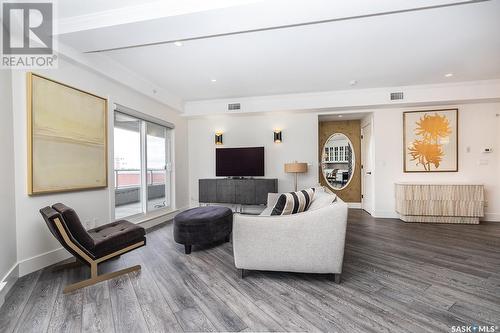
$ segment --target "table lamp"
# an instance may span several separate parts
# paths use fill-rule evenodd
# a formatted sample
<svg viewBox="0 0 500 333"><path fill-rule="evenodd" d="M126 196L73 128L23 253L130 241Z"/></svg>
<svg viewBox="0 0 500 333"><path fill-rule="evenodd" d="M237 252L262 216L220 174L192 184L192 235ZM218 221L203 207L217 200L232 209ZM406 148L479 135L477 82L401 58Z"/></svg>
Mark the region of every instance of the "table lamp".
<svg viewBox="0 0 500 333"><path fill-rule="evenodd" d="M307 172L308 168L308 164L306 163L300 162L294 161L296 162L289 163L285 163L284 168L286 173L294 173L295 175L294 186L296 192L297 190L297 181L298 173L303 173Z"/></svg>

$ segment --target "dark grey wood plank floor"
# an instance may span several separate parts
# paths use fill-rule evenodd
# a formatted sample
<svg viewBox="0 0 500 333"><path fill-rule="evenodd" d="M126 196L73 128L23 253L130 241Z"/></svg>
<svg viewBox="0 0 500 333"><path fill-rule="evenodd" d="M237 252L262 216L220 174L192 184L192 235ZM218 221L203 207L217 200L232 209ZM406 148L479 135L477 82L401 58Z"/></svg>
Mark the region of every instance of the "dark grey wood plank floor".
<svg viewBox="0 0 500 333"><path fill-rule="evenodd" d="M148 246L103 265L100 271L105 272L141 262L143 268L141 272L129 274L67 295L62 294L63 285L88 277L87 267L53 273L49 268L24 276L13 287L0 311L0 332L114 332L246 331L413 332L451 332L451 327L474 324L500 326L500 223L486 223L479 225L452 225L406 224L398 220L374 219L360 210L350 210L349 215L343 282L338 285L329 280L328 276L271 272L252 272L243 280L239 278L233 264L231 243L222 243L202 248L195 246L191 255L185 255L182 247L173 241L171 224L148 231Z"/></svg>

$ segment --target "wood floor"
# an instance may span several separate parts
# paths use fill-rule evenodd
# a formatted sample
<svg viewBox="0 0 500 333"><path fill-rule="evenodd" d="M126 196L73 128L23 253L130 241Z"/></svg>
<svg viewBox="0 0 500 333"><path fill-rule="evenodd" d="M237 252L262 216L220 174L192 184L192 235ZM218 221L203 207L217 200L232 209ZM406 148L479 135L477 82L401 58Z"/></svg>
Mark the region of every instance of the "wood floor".
<svg viewBox="0 0 500 333"><path fill-rule="evenodd" d="M239 278L233 264L231 243L225 243L202 249L194 247L191 255L183 255L183 247L174 243L171 224L149 232L147 246L103 266L103 272L138 263L143 265L142 272L131 274L66 295L62 294L62 286L88 276L87 267L54 273L48 268L23 277L14 286L0 311L0 332L106 332L223 331L312 331L347 332L452 332L451 326L474 324L500 326L500 222L477 225L454 225L406 224L398 220L374 219L360 210L350 210L343 278L340 286L331 282L328 276L269 272L252 272L243 280Z"/></svg>

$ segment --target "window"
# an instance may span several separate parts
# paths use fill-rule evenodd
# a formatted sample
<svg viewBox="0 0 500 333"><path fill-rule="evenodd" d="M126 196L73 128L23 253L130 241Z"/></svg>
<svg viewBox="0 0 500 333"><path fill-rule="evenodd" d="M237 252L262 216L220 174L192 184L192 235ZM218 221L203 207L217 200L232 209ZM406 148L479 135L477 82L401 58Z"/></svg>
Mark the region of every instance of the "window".
<svg viewBox="0 0 500 333"><path fill-rule="evenodd" d="M115 111L114 118L114 166L115 188L115 218L117 219L139 214L144 214L152 211L171 207L171 145L171 129L166 126L130 115Z"/></svg>

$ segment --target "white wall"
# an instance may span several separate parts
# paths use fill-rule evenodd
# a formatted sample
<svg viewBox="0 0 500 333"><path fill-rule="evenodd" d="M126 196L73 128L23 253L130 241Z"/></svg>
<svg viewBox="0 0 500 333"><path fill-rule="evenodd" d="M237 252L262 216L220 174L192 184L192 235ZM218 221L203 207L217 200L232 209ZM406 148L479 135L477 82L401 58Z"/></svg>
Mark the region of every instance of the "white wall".
<svg viewBox="0 0 500 333"><path fill-rule="evenodd" d="M15 196L14 177L13 179L14 170L13 129L12 125L13 123L12 104L11 75L10 71L4 70L0 70L0 137L0 155L2 158L0 165L0 183L2 187L0 193L0 210L1 214L0 223L0 292L2 289L2 282L4 278L15 264L17 260L16 247L16 226L15 205L14 194Z"/></svg>
<svg viewBox="0 0 500 333"><path fill-rule="evenodd" d="M16 70L12 77L15 166L15 176L17 227L17 256L19 263L19 272L21 276L39 268L66 257L67 253L63 250L47 229L38 211L42 207L58 202L62 202L76 209L82 220L89 220L98 225L109 222L112 214L113 200L112 190L113 186L112 167L113 161L111 148L109 157L110 185L108 189L89 191L28 197L27 192L27 158L26 107L26 72ZM114 102L171 122L176 125L174 136L175 163L174 168L176 183L175 201L177 207L186 207L188 203L187 179L188 175L187 144L187 121L175 111L126 87L109 80L100 75L60 58L58 69L53 70L35 71L37 73L93 93L109 98L109 129L110 149L112 145L112 106Z"/></svg>
<svg viewBox="0 0 500 333"><path fill-rule="evenodd" d="M279 178L279 191L293 191L293 175L284 173L284 164L288 162L297 161L310 163L308 173L299 175L298 182L299 187L309 186L317 183L318 168L317 157L318 133L318 124L316 114L308 113L292 113L277 112L266 114L214 116L190 119L188 124L189 142L189 161L190 197L193 204L198 202L198 178L215 178L215 153L214 134L219 131L223 132L223 139L224 145L219 147L242 147L265 146L265 178ZM283 142L279 144L273 142L273 131L276 127L282 130Z"/></svg>
<svg viewBox="0 0 500 333"><path fill-rule="evenodd" d="M374 217L395 217L394 183L400 181L410 181L473 182L485 184L488 205L485 219L500 221L500 148L500 121L496 114L500 114L500 103L476 103L472 104L448 105L404 108L376 109L364 109L363 112L371 113L374 167L372 171L374 176ZM214 144L214 133L220 130L224 132L224 147L266 145L266 177L279 177L279 191L290 191L293 187L293 178L283 172L283 162L297 160L312 163L308 174L299 176L299 187L314 186L318 181L318 122L317 111L308 112L276 112L220 116L216 115L189 119L190 196L193 203L198 200L198 178L215 177ZM447 173L415 174L403 173L402 112L413 110L424 110L457 107L459 111L459 172ZM283 144L272 143L272 131L274 127L283 127ZM492 147L494 152L487 154L480 152L485 147ZM351 110L357 114L361 110ZM349 112L344 110L336 113L344 113ZM364 117L365 122L371 119Z"/></svg>

